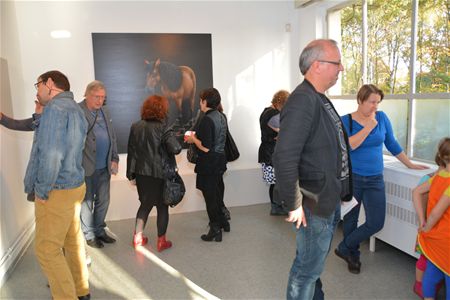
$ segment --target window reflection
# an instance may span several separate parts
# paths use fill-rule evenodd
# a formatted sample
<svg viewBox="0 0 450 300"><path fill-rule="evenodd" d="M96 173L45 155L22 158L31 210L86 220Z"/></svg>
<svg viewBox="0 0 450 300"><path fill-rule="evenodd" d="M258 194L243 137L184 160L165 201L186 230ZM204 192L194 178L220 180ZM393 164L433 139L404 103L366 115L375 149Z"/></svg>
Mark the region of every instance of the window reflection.
<svg viewBox="0 0 450 300"><path fill-rule="evenodd" d="M415 109L413 135L413 156L419 158L434 161L434 157L437 149L438 142L444 137L450 136L450 100L442 99L429 99L425 100L415 100Z"/></svg>

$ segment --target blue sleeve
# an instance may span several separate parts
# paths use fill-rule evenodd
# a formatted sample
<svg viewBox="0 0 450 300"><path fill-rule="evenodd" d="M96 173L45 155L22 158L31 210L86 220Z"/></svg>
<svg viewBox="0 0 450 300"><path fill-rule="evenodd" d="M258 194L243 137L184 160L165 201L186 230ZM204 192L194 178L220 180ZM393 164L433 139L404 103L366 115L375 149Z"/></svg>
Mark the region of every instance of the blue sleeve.
<svg viewBox="0 0 450 300"><path fill-rule="evenodd" d="M430 177L431 179L430 174L426 174L428 175L424 175L419 181L417 185L418 186L419 186L430 179Z"/></svg>
<svg viewBox="0 0 450 300"><path fill-rule="evenodd" d="M48 199L48 195L56 181L63 161L67 142L66 137L68 136L66 131L67 125L67 118L66 113L51 105L48 105L44 111L43 115L40 122L37 140L38 152L39 150L38 163L37 180L35 186L35 191L37 196L42 199Z"/></svg>
<svg viewBox="0 0 450 300"><path fill-rule="evenodd" d="M386 130L384 143L389 152L394 156L395 156L399 154L404 150L402 148L396 139L393 132L392 126L387 116L384 112L380 111L378 113L379 117L380 115L380 120L384 126Z"/></svg>
<svg viewBox="0 0 450 300"><path fill-rule="evenodd" d="M348 137L349 137L353 134L350 131L350 125L349 121L350 121L348 114L341 116L341 120L347 133Z"/></svg>

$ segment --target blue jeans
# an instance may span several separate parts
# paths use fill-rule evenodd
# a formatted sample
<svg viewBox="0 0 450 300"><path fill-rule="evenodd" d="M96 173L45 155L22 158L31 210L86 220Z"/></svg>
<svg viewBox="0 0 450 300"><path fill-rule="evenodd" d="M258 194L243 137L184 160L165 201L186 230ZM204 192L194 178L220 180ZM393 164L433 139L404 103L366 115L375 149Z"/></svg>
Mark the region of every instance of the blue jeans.
<svg viewBox="0 0 450 300"><path fill-rule="evenodd" d="M343 226L344 239L338 246L338 250L343 254L353 256L359 258L360 254L359 248L361 243L383 228L385 220L386 206L385 186L384 182L383 175L367 176L361 176L353 173L353 186L354 196L359 203L344 217ZM366 221L364 224L357 228L361 202L364 206Z"/></svg>
<svg viewBox="0 0 450 300"><path fill-rule="evenodd" d="M336 225L340 218L340 204L336 209L330 216L325 218L313 215L308 208L303 207L307 223L306 227L301 226L298 230L294 227L296 231L296 241L297 247L296 256L290 271L287 290L287 299L299 299L303 300L312 299L325 299L321 288L320 275L323 271L326 258L329 252Z"/></svg>
<svg viewBox="0 0 450 300"><path fill-rule="evenodd" d="M102 169L98 169L90 176L85 176L86 190L86 194L81 206L81 227L86 240L105 235L105 229L106 225L105 220L110 201L110 180L111 176L106 168Z"/></svg>

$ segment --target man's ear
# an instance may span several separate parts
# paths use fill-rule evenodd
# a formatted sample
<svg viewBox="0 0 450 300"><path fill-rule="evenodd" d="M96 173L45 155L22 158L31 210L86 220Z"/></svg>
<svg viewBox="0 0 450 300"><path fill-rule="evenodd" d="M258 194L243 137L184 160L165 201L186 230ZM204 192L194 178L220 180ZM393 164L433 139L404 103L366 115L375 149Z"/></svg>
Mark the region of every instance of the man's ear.
<svg viewBox="0 0 450 300"><path fill-rule="evenodd" d="M48 88L51 89L55 86L54 82L51 77L49 77L46 82L47 83L45 83Z"/></svg>

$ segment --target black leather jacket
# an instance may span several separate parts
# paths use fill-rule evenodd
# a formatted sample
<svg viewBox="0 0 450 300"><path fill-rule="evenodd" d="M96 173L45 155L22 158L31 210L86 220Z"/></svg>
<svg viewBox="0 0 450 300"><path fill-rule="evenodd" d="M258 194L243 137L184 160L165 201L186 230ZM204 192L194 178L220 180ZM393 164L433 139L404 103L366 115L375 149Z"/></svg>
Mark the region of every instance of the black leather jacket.
<svg viewBox="0 0 450 300"><path fill-rule="evenodd" d="M168 156L172 155L179 154L182 148L174 135L173 131L167 128L165 124L162 122L151 120L150 121L142 120L135 123L131 126L128 144L127 167L127 178L131 180L135 179L136 174L150 176L157 178L164 178L161 153L162 149L167 149Z"/></svg>

